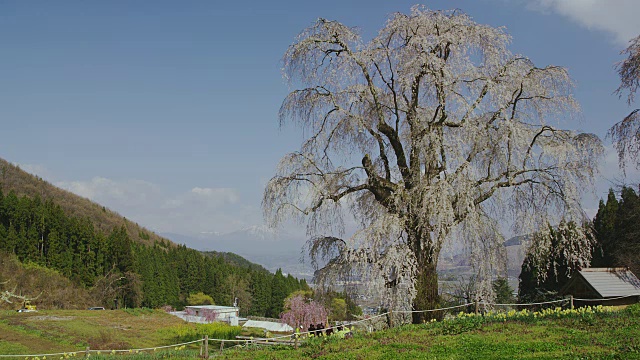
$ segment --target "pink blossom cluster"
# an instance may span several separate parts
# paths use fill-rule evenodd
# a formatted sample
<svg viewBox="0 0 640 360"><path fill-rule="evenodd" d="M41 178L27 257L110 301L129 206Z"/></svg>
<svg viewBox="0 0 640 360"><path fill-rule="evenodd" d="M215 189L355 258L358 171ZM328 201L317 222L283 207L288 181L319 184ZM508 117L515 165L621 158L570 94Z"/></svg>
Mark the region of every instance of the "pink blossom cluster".
<svg viewBox="0 0 640 360"><path fill-rule="evenodd" d="M313 300L306 300L301 294L290 299L285 303L285 307L287 310L280 314L281 320L294 328L303 327L301 328L306 329L312 324L326 323L328 314L327 311L323 305Z"/></svg>

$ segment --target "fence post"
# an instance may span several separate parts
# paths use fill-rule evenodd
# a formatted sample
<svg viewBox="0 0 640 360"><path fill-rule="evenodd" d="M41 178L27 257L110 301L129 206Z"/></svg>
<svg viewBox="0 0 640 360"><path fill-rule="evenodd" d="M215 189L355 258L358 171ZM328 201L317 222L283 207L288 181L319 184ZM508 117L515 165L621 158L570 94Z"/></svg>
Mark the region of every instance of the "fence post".
<svg viewBox="0 0 640 360"><path fill-rule="evenodd" d="M204 340L204 358L207 359L209 358L208 341L208 335L205 335Z"/></svg>
<svg viewBox="0 0 640 360"><path fill-rule="evenodd" d="M570 295L570 309L573 310L574 308L574 302L573 295Z"/></svg>
<svg viewBox="0 0 640 360"><path fill-rule="evenodd" d="M393 326L393 310L391 309L389 309L389 328L392 328Z"/></svg>
<svg viewBox="0 0 640 360"><path fill-rule="evenodd" d="M221 341L220 351L222 352L224 349L224 340Z"/></svg>
<svg viewBox="0 0 640 360"><path fill-rule="evenodd" d="M479 312L479 304L477 300L474 300L475 308L475 314L477 315Z"/></svg>
<svg viewBox="0 0 640 360"><path fill-rule="evenodd" d="M88 358L90 355L90 348L91 347L87 346L85 352L85 358Z"/></svg>

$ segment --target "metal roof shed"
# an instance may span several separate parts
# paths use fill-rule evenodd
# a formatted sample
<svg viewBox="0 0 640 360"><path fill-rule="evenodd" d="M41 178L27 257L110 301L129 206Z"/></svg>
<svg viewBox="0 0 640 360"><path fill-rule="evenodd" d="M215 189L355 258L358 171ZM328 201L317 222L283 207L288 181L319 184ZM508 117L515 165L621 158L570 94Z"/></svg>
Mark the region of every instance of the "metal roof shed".
<svg viewBox="0 0 640 360"><path fill-rule="evenodd" d="M560 292L561 295L572 295L577 299L586 299L574 301L579 305L622 305L640 302L640 280L629 270L625 268L586 268L575 272L569 282L564 286Z"/></svg>
<svg viewBox="0 0 640 360"><path fill-rule="evenodd" d="M285 323L280 323L267 321L249 320L242 327L249 328L261 328L271 332L286 332L288 333L293 332L293 328L289 325Z"/></svg>

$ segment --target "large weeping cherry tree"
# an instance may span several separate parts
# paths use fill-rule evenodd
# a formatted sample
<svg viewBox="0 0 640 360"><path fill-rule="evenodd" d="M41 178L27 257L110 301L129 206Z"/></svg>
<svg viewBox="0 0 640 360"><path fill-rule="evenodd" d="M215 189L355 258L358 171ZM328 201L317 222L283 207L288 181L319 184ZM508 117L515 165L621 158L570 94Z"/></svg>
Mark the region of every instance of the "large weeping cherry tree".
<svg viewBox="0 0 640 360"><path fill-rule="evenodd" d="M635 164L636 168L640 168L640 109L635 109L621 121L617 123L609 130L608 135L613 141L619 157L619 165L624 171L628 159L631 159ZM640 85L640 35L630 41L630 45L621 53L627 55L627 58L615 65L621 80L621 83L616 92L621 97L627 92L627 101L628 105L632 105L635 99L635 95Z"/></svg>
<svg viewBox="0 0 640 360"><path fill-rule="evenodd" d="M387 305L397 310L424 310L436 307L439 300L436 268L442 248L453 241L464 240L468 249L490 268L498 260L486 250L499 248L504 221L510 221L516 230L533 230L563 218L576 219L583 216L578 202L584 188L591 183L602 148L599 138L590 134L579 134L555 127L559 120L575 115L578 107L571 94L572 84L566 69L556 66L537 67L525 56L512 54L507 48L510 38L503 29L478 24L460 11L432 11L416 5L409 14L393 14L375 38L365 42L356 30L335 21L321 19L301 33L284 54L284 75L296 89L287 96L280 109L281 124L291 122L300 125L307 136L299 151L284 156L275 175L267 184L263 200L264 214L273 226L293 218L307 224L308 250L316 267L316 284L331 282L342 276L355 276L368 284L367 288L384 296ZM354 218L359 229L346 233L344 224ZM425 313L415 312L413 321L423 321Z"/></svg>

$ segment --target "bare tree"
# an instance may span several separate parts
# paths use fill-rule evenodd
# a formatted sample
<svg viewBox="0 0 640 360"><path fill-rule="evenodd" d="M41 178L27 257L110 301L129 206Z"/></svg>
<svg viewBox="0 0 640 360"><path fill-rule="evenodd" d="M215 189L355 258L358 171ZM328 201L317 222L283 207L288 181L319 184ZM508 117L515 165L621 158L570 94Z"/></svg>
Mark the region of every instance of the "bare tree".
<svg viewBox="0 0 640 360"><path fill-rule="evenodd" d="M512 54L507 48L510 38L503 29L478 24L460 11L432 11L416 5L410 15L394 13L375 37L366 43L355 30L335 21L321 19L301 33L283 56L285 77L297 88L285 98L280 111L281 125L290 121L299 124L308 136L299 150L282 158L276 175L267 183L262 204L266 217L273 226L292 218L307 223L311 260L319 267L315 282L333 281L338 274L359 274L371 290L383 293L394 310L434 308L439 300L436 268L441 249L453 239L465 239L472 252L476 247L491 248L485 241L502 241L500 236L485 236L489 230L499 231L498 220L511 219L517 230L538 227L560 217L581 218L579 199L584 187L590 183L603 148L597 136L562 130L553 124L576 113L578 106L571 94L572 84L566 69L558 66L536 67L527 57ZM351 235L345 232L346 215L356 219L360 229ZM418 313L413 321L425 320Z"/></svg>
<svg viewBox="0 0 640 360"><path fill-rule="evenodd" d="M638 155L640 152L640 109L635 109L629 115L609 129L608 136L612 138L615 147L618 153L619 163L620 167L624 170L626 166L626 160L629 158L636 163L636 168L640 168L640 164L638 161ZM640 84L640 35L630 41L630 45L621 54L626 54L627 58L615 65L621 80L621 83L616 92L621 98L627 92L627 102L630 106L635 100L635 94Z"/></svg>
<svg viewBox="0 0 640 360"><path fill-rule="evenodd" d="M37 296L33 297L29 296L25 296L16 293L17 286L10 290L3 290L0 294L0 302L3 302L11 304L16 300L23 304L37 299L42 293ZM0 285L4 285L10 283L8 281L0 283Z"/></svg>

